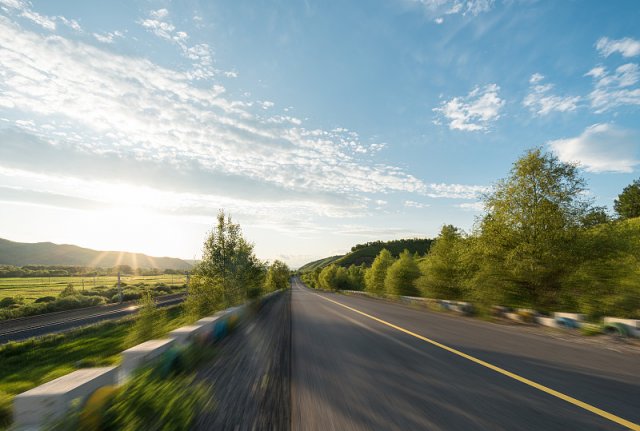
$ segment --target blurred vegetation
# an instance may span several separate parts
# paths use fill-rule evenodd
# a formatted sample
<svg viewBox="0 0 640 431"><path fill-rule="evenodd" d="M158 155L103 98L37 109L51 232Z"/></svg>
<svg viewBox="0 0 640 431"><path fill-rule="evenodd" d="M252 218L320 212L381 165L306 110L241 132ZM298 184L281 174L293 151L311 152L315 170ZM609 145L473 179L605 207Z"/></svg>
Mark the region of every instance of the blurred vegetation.
<svg viewBox="0 0 640 431"><path fill-rule="evenodd" d="M325 266L307 265L301 268L301 277L310 287L332 290L365 290L376 295L402 295L473 301L483 310L493 305L533 308L543 312L570 311L585 313L591 320L607 315L640 319L640 216L640 180L625 188L614 204L618 217L610 216L605 209L594 205L588 196L585 180L581 177L577 166L562 162L553 155L536 148L526 152L513 166L507 178L501 180L483 197L485 212L477 221L469 234L451 225L443 226L438 237L430 242L426 252L418 253L408 248L400 254L391 253L383 241L355 246L352 253L367 249L372 244L381 247L369 267L339 266L342 258L330 260ZM348 283L344 275L352 270L363 274L363 281Z"/></svg>

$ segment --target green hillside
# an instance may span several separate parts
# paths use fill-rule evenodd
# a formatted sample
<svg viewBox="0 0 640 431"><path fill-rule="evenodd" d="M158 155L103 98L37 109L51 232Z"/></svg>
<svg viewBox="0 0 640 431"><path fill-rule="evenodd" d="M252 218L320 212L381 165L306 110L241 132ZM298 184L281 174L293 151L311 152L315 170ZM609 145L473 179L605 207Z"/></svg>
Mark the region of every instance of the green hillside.
<svg viewBox="0 0 640 431"><path fill-rule="evenodd" d="M191 269L192 265L178 258L164 257L152 257L144 254L113 251L99 251L72 245L60 245L49 242L33 243L25 243L15 242L0 238L0 265L22 266L29 265L61 265L95 267L113 267L117 265L128 265L134 268L151 268L185 270Z"/></svg>
<svg viewBox="0 0 640 431"><path fill-rule="evenodd" d="M397 257L402 251L406 249L413 253L417 253L422 256L428 251L433 241L432 239L424 238L416 238L414 239L404 239L388 241L378 241L359 244L353 247L350 252L345 255L329 257L308 263L303 266L298 270L302 272L312 271L317 268L321 268L332 263L345 267L352 265L361 265L370 266L375 258L383 248L389 250L394 257Z"/></svg>

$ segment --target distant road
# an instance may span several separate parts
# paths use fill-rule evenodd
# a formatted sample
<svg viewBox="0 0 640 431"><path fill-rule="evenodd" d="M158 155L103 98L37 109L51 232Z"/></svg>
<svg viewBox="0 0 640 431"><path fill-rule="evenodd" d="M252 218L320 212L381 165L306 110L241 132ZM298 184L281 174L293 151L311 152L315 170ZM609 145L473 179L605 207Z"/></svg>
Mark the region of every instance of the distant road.
<svg viewBox="0 0 640 431"><path fill-rule="evenodd" d="M49 334L68 331L83 326L103 321L121 318L136 313L138 307L136 302L128 302L121 304L114 304L43 314L15 319L0 321L0 345L12 341L18 341ZM157 306L164 307L184 302L184 294L173 294L156 298Z"/></svg>
<svg viewBox="0 0 640 431"><path fill-rule="evenodd" d="M607 430L640 429L640 355L630 350L613 351L588 340L584 342L567 342L522 328L495 324L478 320L419 310L380 300L312 291L296 280L292 289L292 356L291 385L293 430Z"/></svg>

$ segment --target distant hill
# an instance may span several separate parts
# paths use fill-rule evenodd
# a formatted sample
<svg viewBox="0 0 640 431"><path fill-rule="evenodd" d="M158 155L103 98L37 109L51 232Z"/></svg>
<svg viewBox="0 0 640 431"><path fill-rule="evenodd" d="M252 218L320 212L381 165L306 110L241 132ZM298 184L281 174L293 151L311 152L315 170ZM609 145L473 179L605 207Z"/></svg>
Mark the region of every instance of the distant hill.
<svg viewBox="0 0 640 431"><path fill-rule="evenodd" d="M308 263L300 267L299 271L304 272L311 271L332 264L348 267L352 264L370 266L375 258L383 248L389 250L393 256L397 257L402 251L406 249L413 253L417 253L422 256L429 250L433 240L426 238L417 238L415 239L406 239L387 241L378 241L361 244L352 247L351 251L345 255L329 257Z"/></svg>
<svg viewBox="0 0 640 431"><path fill-rule="evenodd" d="M185 270L192 268L191 264L181 259L168 257L152 257L144 254L113 251L99 251L72 245L60 245L49 242L31 243L25 243L15 242L0 238L0 265L12 265L16 266L35 265L59 265L101 267L113 267L117 265L128 265L134 268L151 268Z"/></svg>

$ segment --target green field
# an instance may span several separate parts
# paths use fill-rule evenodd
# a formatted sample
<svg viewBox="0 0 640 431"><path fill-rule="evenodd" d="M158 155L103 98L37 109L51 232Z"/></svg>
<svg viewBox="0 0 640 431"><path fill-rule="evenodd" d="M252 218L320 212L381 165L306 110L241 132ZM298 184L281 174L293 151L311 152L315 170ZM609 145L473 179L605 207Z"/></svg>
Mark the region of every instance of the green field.
<svg viewBox="0 0 640 431"><path fill-rule="evenodd" d="M117 282L117 276L77 277L77 276L72 277L1 278L0 279L0 300L6 297L12 297L21 296L25 303L30 303L38 298L46 296L57 296L71 282L75 289L80 291L85 290L92 290L96 287L102 286L113 287ZM138 276L133 275L129 276L121 276L121 281L127 285L142 283L152 286L158 283L163 283L170 286L175 285L183 285L186 281L186 276L182 275L172 275Z"/></svg>

